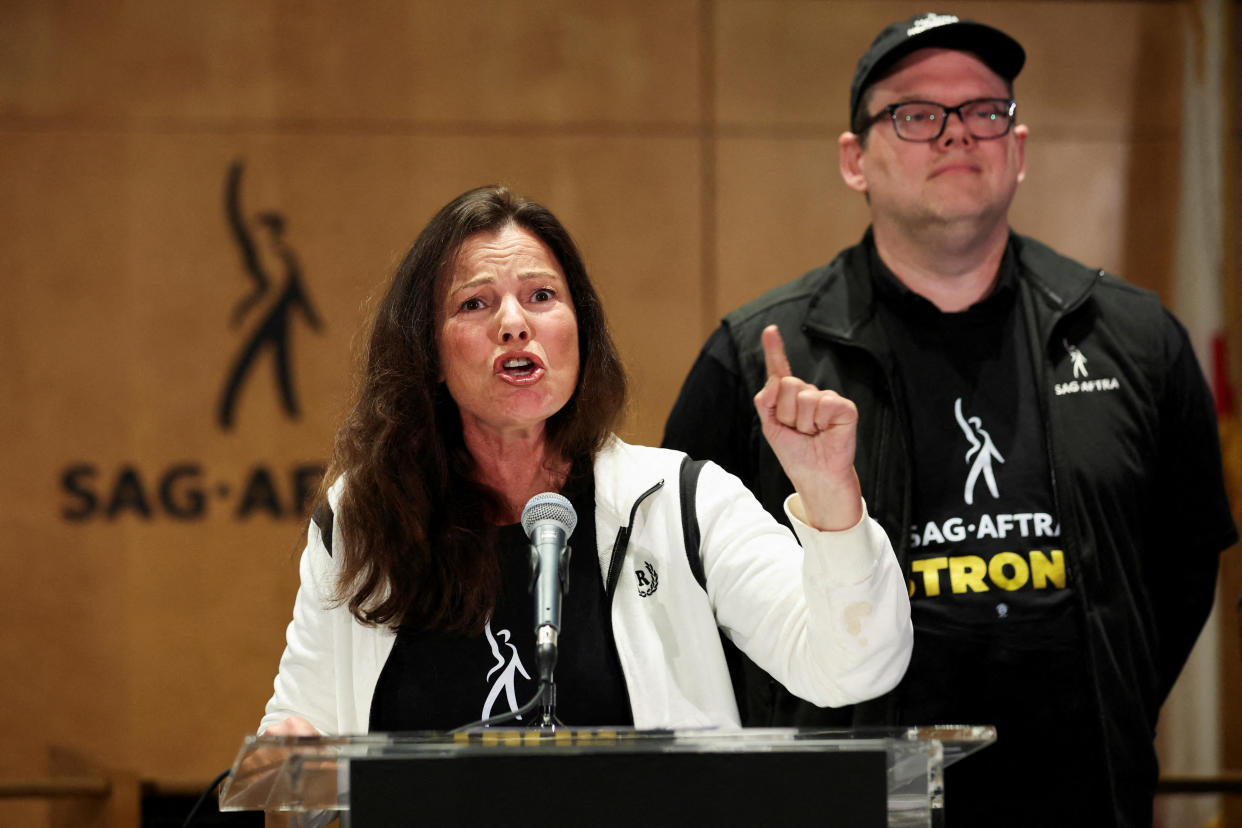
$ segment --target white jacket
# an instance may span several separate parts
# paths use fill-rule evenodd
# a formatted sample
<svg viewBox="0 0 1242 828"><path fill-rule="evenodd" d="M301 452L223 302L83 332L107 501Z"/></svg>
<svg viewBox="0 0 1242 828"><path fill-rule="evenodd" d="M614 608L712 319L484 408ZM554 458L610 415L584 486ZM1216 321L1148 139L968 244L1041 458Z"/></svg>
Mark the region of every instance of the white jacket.
<svg viewBox="0 0 1242 828"><path fill-rule="evenodd" d="M617 532L634 519L611 606L614 637L637 728L739 726L738 712L717 630L718 625L751 659L796 694L820 706L841 706L877 696L897 685L910 659L912 636L907 588L885 533L869 516L847 531L818 532L790 515L802 544L769 515L737 479L712 463L705 464L698 481L697 510L706 593L694 577L683 544L679 491L680 452L627 444L614 437L595 459L595 523L601 576L606 582ZM345 607L329 602L338 570L312 520L300 565L301 582L283 656L260 731L290 716L300 715L325 734L367 733L373 690L394 642L392 630L360 624ZM343 482L337 481L328 498L335 511ZM338 520L334 522L333 548L343 549ZM644 493L663 481L663 485L644 499Z"/></svg>

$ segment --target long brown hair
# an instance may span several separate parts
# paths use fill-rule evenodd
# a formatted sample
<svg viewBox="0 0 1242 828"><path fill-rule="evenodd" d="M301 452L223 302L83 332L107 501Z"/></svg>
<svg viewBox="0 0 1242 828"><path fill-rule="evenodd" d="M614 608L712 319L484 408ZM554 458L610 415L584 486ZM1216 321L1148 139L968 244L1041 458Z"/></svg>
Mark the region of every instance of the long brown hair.
<svg viewBox="0 0 1242 828"><path fill-rule="evenodd" d="M500 583L493 522L500 511L499 493L473 480L474 461L464 445L458 408L441 382L437 342L437 286L467 238L479 232L497 232L512 223L536 235L551 249L566 277L577 318L580 368L574 395L546 424L549 455L578 463L590 460L608 438L626 403L626 379L599 300L576 247L563 225L544 207L494 185L469 190L442 208L422 231L395 272L373 315L370 335L351 410L338 432L324 487L343 475L343 493L336 511L342 537L337 598L362 622L396 628L481 631L497 600Z"/></svg>

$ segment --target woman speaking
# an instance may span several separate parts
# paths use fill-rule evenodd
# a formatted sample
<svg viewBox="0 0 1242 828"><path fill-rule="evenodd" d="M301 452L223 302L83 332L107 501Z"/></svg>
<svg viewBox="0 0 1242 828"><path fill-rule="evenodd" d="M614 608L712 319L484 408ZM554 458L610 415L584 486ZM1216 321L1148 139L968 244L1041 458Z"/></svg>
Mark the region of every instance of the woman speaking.
<svg viewBox="0 0 1242 828"><path fill-rule="evenodd" d="M376 309L354 403L336 438L332 460L300 564L301 581L273 694L259 729L273 735L450 729L519 712L547 686L552 645L557 720L569 726L737 726L740 720L719 633L794 693L820 706L850 705L895 687L908 662L912 638L906 585L884 532L866 515L853 465L857 413L849 401L790 376L777 329L763 332L770 381L755 398L766 438L797 489L785 506L798 538L770 517L738 480L709 462L692 488L679 483L683 454L625 443L611 433L626 403L626 380L597 295L568 232L546 208L490 185L462 194L434 215L402 262ZM549 503L570 551L534 560L559 562L563 594L532 594L532 508ZM536 601L560 603L555 624L536 627ZM698 549L686 542L690 524L698 527Z"/></svg>

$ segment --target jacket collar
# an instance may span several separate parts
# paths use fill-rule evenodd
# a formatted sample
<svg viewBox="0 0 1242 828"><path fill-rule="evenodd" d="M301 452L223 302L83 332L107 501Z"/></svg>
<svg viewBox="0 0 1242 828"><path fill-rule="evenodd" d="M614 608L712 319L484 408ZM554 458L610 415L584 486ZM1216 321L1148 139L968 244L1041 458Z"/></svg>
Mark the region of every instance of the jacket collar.
<svg viewBox="0 0 1242 828"><path fill-rule="evenodd" d="M1076 309L1085 302L1099 278L1103 276L1103 271L1089 268L1056 252L1036 240L1011 232L1011 243L1017 252L1020 278L1032 289L1031 295L1039 300L1045 312L1060 317Z"/></svg>
<svg viewBox="0 0 1242 828"><path fill-rule="evenodd" d="M876 310L874 285L871 279L868 249L873 246L871 230L869 226L861 242L842 251L827 265L824 283L809 304L805 321L806 331L837 341L856 344L877 351L887 350L878 327L872 324Z"/></svg>

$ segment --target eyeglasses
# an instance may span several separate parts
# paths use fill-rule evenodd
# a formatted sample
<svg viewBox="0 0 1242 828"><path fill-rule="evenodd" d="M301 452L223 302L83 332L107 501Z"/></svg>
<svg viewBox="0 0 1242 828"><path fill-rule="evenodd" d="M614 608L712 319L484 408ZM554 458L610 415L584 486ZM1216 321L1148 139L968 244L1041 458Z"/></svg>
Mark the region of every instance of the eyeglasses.
<svg viewBox="0 0 1242 828"><path fill-rule="evenodd" d="M977 140L995 139L1006 135L1011 128L1016 114L1016 101L1012 99L984 98L967 101L955 107L924 101L909 101L889 105L867 120L858 131L860 134L886 117L891 118L897 136L904 141L927 142L938 140L943 134L950 114L957 114L970 135Z"/></svg>

